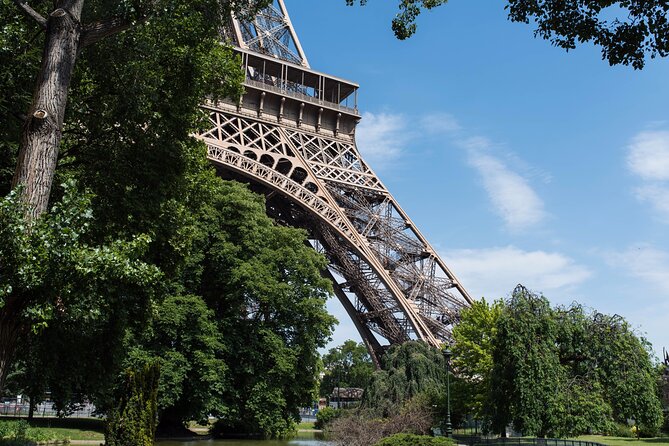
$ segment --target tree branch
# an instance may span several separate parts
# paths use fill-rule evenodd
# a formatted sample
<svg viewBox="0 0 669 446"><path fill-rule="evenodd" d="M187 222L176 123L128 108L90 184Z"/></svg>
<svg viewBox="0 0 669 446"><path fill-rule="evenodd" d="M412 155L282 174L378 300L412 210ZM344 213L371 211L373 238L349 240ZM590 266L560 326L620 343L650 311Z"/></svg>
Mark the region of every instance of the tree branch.
<svg viewBox="0 0 669 446"><path fill-rule="evenodd" d="M98 21L85 25L83 30L80 45L80 49L91 45L109 36L119 33L132 27L133 23L130 19L118 17L114 17Z"/></svg>
<svg viewBox="0 0 669 446"><path fill-rule="evenodd" d="M21 9L24 14L33 19L43 28L47 28L47 20L40 14L28 5L25 1L21 0L13 0L14 4Z"/></svg>

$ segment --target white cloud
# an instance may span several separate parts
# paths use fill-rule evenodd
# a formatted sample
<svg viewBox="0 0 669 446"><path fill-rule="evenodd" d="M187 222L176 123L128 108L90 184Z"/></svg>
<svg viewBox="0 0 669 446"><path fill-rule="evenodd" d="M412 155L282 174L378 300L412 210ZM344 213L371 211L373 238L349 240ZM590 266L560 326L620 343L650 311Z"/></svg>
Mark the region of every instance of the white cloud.
<svg viewBox="0 0 669 446"><path fill-rule="evenodd" d="M624 270L628 274L639 279L664 293L669 293L669 253L658 249L646 244L639 244L641 245L633 246L622 252L612 252L607 255L607 261L610 265Z"/></svg>
<svg viewBox="0 0 669 446"><path fill-rule="evenodd" d="M405 144L408 140L408 136L406 130L406 121L403 116L398 114L382 113L377 114L366 112L363 113L361 121L356 130L356 136L357 146L363 157L372 167L385 165L396 159L402 154Z"/></svg>
<svg viewBox="0 0 669 446"><path fill-rule="evenodd" d="M649 202L660 216L669 223L669 187L662 186L657 184L649 184L644 186L643 186L636 189L636 198L643 202Z"/></svg>
<svg viewBox="0 0 669 446"><path fill-rule="evenodd" d="M635 326L639 327L641 332L646 332L656 351L660 351L662 346L669 347L669 338L667 330L667 314L669 314L669 252L657 248L647 244L639 244L618 252L610 252L606 254L606 260L609 265L621 271L621 275L625 275L634 279L631 303L620 310L623 315Z"/></svg>
<svg viewBox="0 0 669 446"><path fill-rule="evenodd" d="M511 246L479 249L464 249L445 251L441 257L457 275L459 279L475 298L484 297L492 299L507 296L519 282L533 291L546 293L550 298L550 292L566 291L583 282L593 274L584 266L578 264L570 258L560 253L541 251L527 251Z"/></svg>
<svg viewBox="0 0 669 446"><path fill-rule="evenodd" d="M500 160L473 147L479 146L483 143L472 139L467 142L469 149L469 164L476 169L480 175L487 193L496 211L503 219L508 228L514 230L520 230L534 225L542 221L546 214L544 210L543 202L529 185L527 180L520 175L512 171Z"/></svg>
<svg viewBox="0 0 669 446"><path fill-rule="evenodd" d="M645 180L665 181L669 180L669 131L645 131L636 135L632 140L628 147L629 151L627 159L627 163L630 170Z"/></svg>
<svg viewBox="0 0 669 446"><path fill-rule="evenodd" d="M454 116L447 113L437 112L423 116L420 121L422 128L429 133L434 134L439 134L452 135L462 129Z"/></svg>
<svg viewBox="0 0 669 446"><path fill-rule="evenodd" d="M481 136L466 137L466 132L453 115L441 112L430 113L413 118L418 124L414 127L409 126L407 118L401 114L364 112L356 131L357 145L363 157L371 166L381 169L396 161L403 155L405 147L410 141L422 145L435 145L435 139L429 140L430 136L443 136L446 141L467 151L469 164L479 172L484 187L489 196L495 211L500 215L510 230L522 230L539 223L545 218L544 203L530 185L528 177L538 177L536 169L531 169L515 155L506 156L517 169L508 168L508 163L490 154L494 147L493 141ZM541 174L544 181L548 181L546 174ZM443 145L443 137L438 144Z"/></svg>
<svg viewBox="0 0 669 446"><path fill-rule="evenodd" d="M649 203L662 218L669 223L669 131L655 130L641 132L633 138L628 146L627 165L629 170L643 180L643 184L635 189L635 196L639 201Z"/></svg>

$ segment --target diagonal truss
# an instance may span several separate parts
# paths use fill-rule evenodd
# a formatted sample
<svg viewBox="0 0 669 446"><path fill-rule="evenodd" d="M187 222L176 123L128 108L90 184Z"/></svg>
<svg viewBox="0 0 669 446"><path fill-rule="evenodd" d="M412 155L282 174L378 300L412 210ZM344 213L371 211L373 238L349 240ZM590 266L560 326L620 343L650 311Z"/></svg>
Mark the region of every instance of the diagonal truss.
<svg viewBox="0 0 669 446"><path fill-rule="evenodd" d="M252 21L235 21L234 26L237 46L254 52L269 55L299 65L308 66L307 60L292 26L283 1L274 0L272 4L258 13Z"/></svg>
<svg viewBox="0 0 669 446"><path fill-rule="evenodd" d="M323 273L333 281L335 292L376 360L386 344L396 344L411 339L419 339L435 346L451 342L451 328L458 320L460 310L471 303L471 298L359 153L355 141L355 128L360 119L357 109L357 84L310 70L292 27L282 0L275 0L274 4L259 14L254 21L243 24L233 18L232 26L236 31L238 48L247 77L245 82L246 92L240 101L207 101L202 107L209 115L209 125L199 131L197 137L206 143L209 157L222 175L247 181L266 195L268 212L279 222L306 228L311 234L313 247L329 259L329 269Z"/></svg>

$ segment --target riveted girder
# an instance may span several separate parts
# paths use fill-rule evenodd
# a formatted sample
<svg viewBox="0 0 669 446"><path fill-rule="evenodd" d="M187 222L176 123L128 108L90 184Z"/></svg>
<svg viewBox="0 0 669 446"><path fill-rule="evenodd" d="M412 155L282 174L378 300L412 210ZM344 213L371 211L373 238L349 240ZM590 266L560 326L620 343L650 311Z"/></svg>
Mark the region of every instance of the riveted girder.
<svg viewBox="0 0 669 446"><path fill-rule="evenodd" d="M308 67L282 0L276 0L273 6L260 13L253 25L232 20L238 35L237 45L244 65L246 92L239 103L227 100L205 103L203 107L209 115L209 126L199 132L198 137L206 143L210 160L225 174L248 181L267 194L268 212L282 223L305 227L313 239L312 246L329 258L330 266L324 274L332 279L337 295L375 358L384 345L419 339L435 346L451 342L451 327L457 322L460 310L472 302L467 292L429 244L370 167L361 157L355 142L355 129L360 118L357 108L357 84L314 71ZM281 43L268 44L265 38L281 27L286 27L277 38ZM292 48L292 55L286 56L286 48ZM263 34L262 27L272 28Z"/></svg>

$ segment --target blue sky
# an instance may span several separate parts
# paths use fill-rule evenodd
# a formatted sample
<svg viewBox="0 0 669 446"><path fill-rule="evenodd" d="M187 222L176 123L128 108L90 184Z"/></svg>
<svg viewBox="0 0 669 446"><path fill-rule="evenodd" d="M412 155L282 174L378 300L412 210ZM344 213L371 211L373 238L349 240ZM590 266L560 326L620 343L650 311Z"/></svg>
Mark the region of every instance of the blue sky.
<svg viewBox="0 0 669 446"><path fill-rule="evenodd" d="M567 53L533 37L532 26L508 22L501 0L454 0L419 17L418 34L406 41L396 41L389 27L397 6L397 1L370 0L365 7L347 7L344 0L285 0L311 68L360 83L359 107L363 117L357 131L358 149L473 296L491 298L505 297L518 282L545 295L556 305L576 301L605 313L623 315L652 342L657 353L669 345L669 94L669 59L650 60L643 71L611 66L601 60L599 49L586 45ZM340 321L332 344L360 338L337 302L329 306Z"/></svg>

